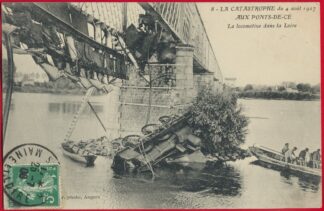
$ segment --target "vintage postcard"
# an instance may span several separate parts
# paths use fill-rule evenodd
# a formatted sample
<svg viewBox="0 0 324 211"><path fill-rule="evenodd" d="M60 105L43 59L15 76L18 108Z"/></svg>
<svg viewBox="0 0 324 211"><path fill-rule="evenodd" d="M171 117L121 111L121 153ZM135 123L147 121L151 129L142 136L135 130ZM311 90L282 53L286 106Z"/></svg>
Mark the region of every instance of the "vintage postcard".
<svg viewBox="0 0 324 211"><path fill-rule="evenodd" d="M93 209L190 208L234 209L247 208L322 208L321 124L320 81L320 2L314 2L152 2L68 2L46 3L37 2L21 3L6 2L1 5L2 25L2 114L3 132L2 146L3 158L3 204L5 209Z"/></svg>

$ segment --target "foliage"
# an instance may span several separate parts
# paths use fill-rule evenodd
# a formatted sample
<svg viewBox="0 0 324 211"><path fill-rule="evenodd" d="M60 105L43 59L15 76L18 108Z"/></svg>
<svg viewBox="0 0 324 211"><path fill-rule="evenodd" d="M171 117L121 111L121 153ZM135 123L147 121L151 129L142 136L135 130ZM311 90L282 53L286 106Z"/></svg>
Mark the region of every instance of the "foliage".
<svg viewBox="0 0 324 211"><path fill-rule="evenodd" d="M215 154L213 153L232 151L236 149L240 144L244 143L246 134L247 133L248 119L242 113L242 109L238 104L236 95L229 90L225 90L221 93L212 92L210 88L200 92L195 100L189 110L191 117L188 122L191 127L194 128L194 134L202 139L202 152L205 154Z"/></svg>
<svg viewBox="0 0 324 211"><path fill-rule="evenodd" d="M279 86L278 89L278 91L285 91L287 89L283 86Z"/></svg>
<svg viewBox="0 0 324 211"><path fill-rule="evenodd" d="M253 90L253 86L251 84L247 84L244 88L244 91Z"/></svg>
<svg viewBox="0 0 324 211"><path fill-rule="evenodd" d="M306 83L300 83L296 85L297 90L301 92L310 92L311 90L311 85Z"/></svg>
<svg viewBox="0 0 324 211"><path fill-rule="evenodd" d="M320 93L320 84L315 84L317 85L312 86L312 93Z"/></svg>
<svg viewBox="0 0 324 211"><path fill-rule="evenodd" d="M281 87L282 85L283 87L295 90L298 89L296 87L296 83L291 81L285 81L281 83Z"/></svg>

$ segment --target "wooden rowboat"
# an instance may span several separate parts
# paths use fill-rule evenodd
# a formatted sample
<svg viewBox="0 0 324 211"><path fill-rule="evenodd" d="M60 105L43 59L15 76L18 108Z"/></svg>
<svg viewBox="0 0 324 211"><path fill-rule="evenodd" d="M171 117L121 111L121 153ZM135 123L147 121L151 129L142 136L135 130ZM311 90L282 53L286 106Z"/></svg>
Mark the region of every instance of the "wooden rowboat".
<svg viewBox="0 0 324 211"><path fill-rule="evenodd" d="M73 146L67 143L62 143L62 150L63 154L73 160L81 163L85 163L87 167L92 166L94 166L94 163L97 157L97 156L91 153L87 152L84 151L86 150L78 149L77 150L77 146L73 145Z"/></svg>
<svg viewBox="0 0 324 211"><path fill-rule="evenodd" d="M254 147L249 147L250 152L260 161L270 166L276 167L282 169L282 170L286 170L305 176L310 176L321 177L321 169L317 168L311 168L307 166L294 164L286 162L284 156L279 152L269 148L261 146L252 146Z"/></svg>

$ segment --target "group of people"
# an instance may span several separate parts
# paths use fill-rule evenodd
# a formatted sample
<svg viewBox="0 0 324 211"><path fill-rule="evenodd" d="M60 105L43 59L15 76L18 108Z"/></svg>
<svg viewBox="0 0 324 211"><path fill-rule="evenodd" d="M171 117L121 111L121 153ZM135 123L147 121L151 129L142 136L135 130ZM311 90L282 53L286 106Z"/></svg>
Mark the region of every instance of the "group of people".
<svg viewBox="0 0 324 211"><path fill-rule="evenodd" d="M297 157L296 154L297 147L289 148L289 143L286 143L283 148L282 151L283 156L284 154L284 158L285 162L291 163L304 166L315 168L320 168L321 160L320 148L315 151L311 153L310 152L308 148L306 148L300 151Z"/></svg>

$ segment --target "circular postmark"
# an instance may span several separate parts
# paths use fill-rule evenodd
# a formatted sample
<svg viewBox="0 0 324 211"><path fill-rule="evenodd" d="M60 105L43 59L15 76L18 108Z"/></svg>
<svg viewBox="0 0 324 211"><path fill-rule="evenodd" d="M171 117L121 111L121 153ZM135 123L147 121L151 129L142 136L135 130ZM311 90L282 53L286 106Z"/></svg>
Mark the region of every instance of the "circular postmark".
<svg viewBox="0 0 324 211"><path fill-rule="evenodd" d="M3 185L4 193L9 197L9 207L30 206L37 206L52 207L59 206L59 162L57 156L50 150L42 145L30 143L31 144L23 144L15 147L6 154L3 161Z"/></svg>

